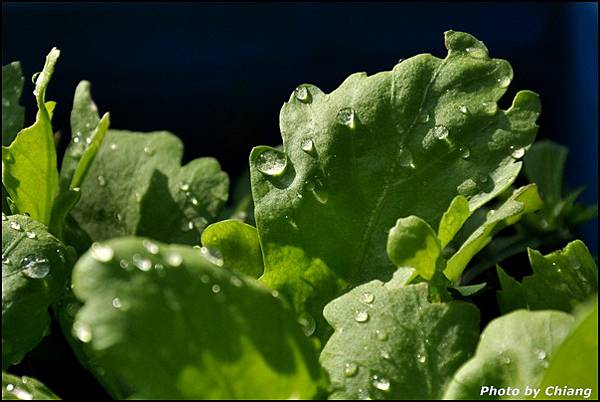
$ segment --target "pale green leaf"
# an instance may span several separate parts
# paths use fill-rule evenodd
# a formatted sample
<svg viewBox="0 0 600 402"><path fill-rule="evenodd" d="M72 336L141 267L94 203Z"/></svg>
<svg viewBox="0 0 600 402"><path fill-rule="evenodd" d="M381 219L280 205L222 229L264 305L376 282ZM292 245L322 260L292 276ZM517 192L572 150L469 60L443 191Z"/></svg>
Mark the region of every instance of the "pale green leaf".
<svg viewBox="0 0 600 402"><path fill-rule="evenodd" d="M460 195L455 197L441 219L438 230L438 237L442 248L446 246L454 237L466 221L471 215L468 200L464 197Z"/></svg>
<svg viewBox="0 0 600 402"><path fill-rule="evenodd" d="M55 47L47 56L44 68L37 78L34 92L37 101L38 111L35 123L31 126L20 131L10 146L2 148L2 180L16 209L13 213L29 214L32 218L47 225L49 224L54 200L58 192L58 180L57 159L51 123L51 115L54 105L47 106L45 102L45 93L60 53Z"/></svg>
<svg viewBox="0 0 600 402"><path fill-rule="evenodd" d="M59 400L59 398L43 384L37 380L33 378L25 376L21 377L6 373L3 370L2 375L2 400Z"/></svg>
<svg viewBox="0 0 600 402"><path fill-rule="evenodd" d="M568 335L574 320L571 315L556 311L544 311L532 312L524 310L519 310L494 320L484 329L474 357L465 363L455 374L444 395L444 399L521 399L526 386L535 387L539 385L545 370L563 341ZM497 396L490 394L491 387L500 388L518 388L520 392L519 396Z"/></svg>
<svg viewBox="0 0 600 402"><path fill-rule="evenodd" d="M479 336L479 313L474 305L462 302L434 303L429 301L429 289L426 283L404 286L402 277L395 276L389 283L383 283L376 280L360 286L329 303L324 310L324 315L335 331L321 353L320 361L329 373L332 384L331 399L440 399L445 386L455 372L474 352Z"/></svg>
<svg viewBox="0 0 600 402"><path fill-rule="evenodd" d="M74 294L85 304L77 314L72 332L85 344L86 352L106 373L120 382L133 398L165 399L304 399L314 397L324 383L316 352L284 301L254 279L236 275L221 267L214 257L205 256L196 249L184 246L170 246L145 239L129 237L94 245L76 264L73 275Z"/></svg>

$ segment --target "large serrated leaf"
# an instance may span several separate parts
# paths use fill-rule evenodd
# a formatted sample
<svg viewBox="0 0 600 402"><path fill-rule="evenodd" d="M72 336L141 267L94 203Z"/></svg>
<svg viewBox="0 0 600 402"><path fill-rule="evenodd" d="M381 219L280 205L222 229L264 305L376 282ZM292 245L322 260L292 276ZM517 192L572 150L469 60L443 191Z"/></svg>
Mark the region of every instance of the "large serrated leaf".
<svg viewBox="0 0 600 402"><path fill-rule="evenodd" d="M598 269L593 258L583 242L577 240L570 243L563 249L544 256L539 251L528 249L529 258L533 271L533 275L523 278L522 284L511 278L499 268L499 276L502 290L498 292L498 300L502 311L507 312L514 309L525 308L536 310L550 309L571 312L575 306L598 292Z"/></svg>
<svg viewBox="0 0 600 402"><path fill-rule="evenodd" d="M19 62L14 62L2 67L2 146L8 146L13 141L18 132L22 129L24 122L24 108L19 104L23 88L24 78L21 71L21 67Z"/></svg>
<svg viewBox="0 0 600 402"><path fill-rule="evenodd" d="M47 232L46 227L26 216L15 215L6 217L3 214L2 229L2 364L4 368L21 360L25 354L35 347L45 335L50 323L49 306L58 300L65 290L70 274L70 269L74 259L71 253L62 242Z"/></svg>
<svg viewBox="0 0 600 402"><path fill-rule="evenodd" d="M204 257L199 250L183 246L169 246L139 238L123 238L96 245L76 263L73 276L74 293L85 304L77 314L73 329L74 333L85 345L86 351L106 373L122 382L130 391L130 396L155 399L249 399L310 398L315 396L322 383L322 375L314 348L302 332L294 316L283 300L252 278L235 275L215 264L215 257Z"/></svg>
<svg viewBox="0 0 600 402"><path fill-rule="evenodd" d="M455 374L444 395L444 399L521 399L526 386L535 387L539 385L545 369L562 342L568 335L574 320L571 315L556 311L545 311L531 312L524 310L519 310L494 320L484 329L474 357L463 365ZM509 388L516 388L521 392L517 396L490 394L490 388Z"/></svg>
<svg viewBox="0 0 600 402"><path fill-rule="evenodd" d="M184 147L178 138L167 132L139 133L109 130L81 186L81 198L71 215L84 234L77 234L78 241L84 235L95 241L129 235L142 235L166 242L195 245L199 243L200 233L208 223L214 220L227 198L229 182L227 175L214 158L202 158L194 160L182 167L180 163Z"/></svg>
<svg viewBox="0 0 600 402"><path fill-rule="evenodd" d="M436 228L446 208L457 194L465 195L471 209L475 209L509 187L522 166L518 159L535 138L540 107L538 95L527 91L518 92L508 111L498 109L497 104L512 79L512 70L507 61L489 58L485 45L470 35L451 31L444 36L449 55L443 60L425 53L402 61L391 70L368 77L365 73L352 74L333 92L326 94L311 85L300 86L281 110L280 121L284 152L266 147L256 147L250 155L251 177L257 226L265 259L264 282L288 294L298 309L309 309L313 315L319 315L323 305L347 285L390 276L394 269L385 252L387 232L399 217L414 215Z"/></svg>
<svg viewBox="0 0 600 402"><path fill-rule="evenodd" d="M333 387L332 399L439 399L443 394L444 387L454 373L472 354L475 349L479 334L479 313L474 305L461 302L433 303L429 301L429 289L426 283L404 286L402 277L397 276L386 284L376 280L360 286L328 304L324 311L327 321L336 329L321 353L320 361L329 373Z"/></svg>
<svg viewBox="0 0 600 402"><path fill-rule="evenodd" d="M47 56L44 68L37 78L34 93L36 97L38 110L35 123L31 126L20 131L10 146L2 148L2 181L11 199L11 209L13 213L27 214L36 220L46 225L50 223L54 200L58 193L58 182L57 159L51 123L51 115L55 105L45 103L45 93L60 53L55 47Z"/></svg>

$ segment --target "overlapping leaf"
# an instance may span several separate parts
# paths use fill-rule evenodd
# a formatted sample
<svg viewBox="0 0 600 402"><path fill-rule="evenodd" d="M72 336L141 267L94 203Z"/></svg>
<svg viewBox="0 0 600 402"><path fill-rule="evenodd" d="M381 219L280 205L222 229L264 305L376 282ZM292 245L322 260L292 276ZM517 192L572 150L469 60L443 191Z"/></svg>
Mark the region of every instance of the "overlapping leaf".
<svg viewBox="0 0 600 402"><path fill-rule="evenodd" d="M20 377L9 374L2 371L2 400L56 400L60 399L50 390L43 384L37 380L26 376Z"/></svg>
<svg viewBox="0 0 600 402"><path fill-rule="evenodd" d="M440 399L445 386L455 372L472 354L475 349L479 334L479 313L474 305L461 302L440 303L430 302L428 285L424 283L405 286L401 277L397 276L386 284L376 280L360 286L329 303L323 311L327 320L336 330L322 351L320 360L330 375L333 391L331 399Z"/></svg>
<svg viewBox="0 0 600 402"><path fill-rule="evenodd" d="M333 93L325 94L314 86L304 85L299 87L281 110L280 121L284 151L263 147L254 148L250 157L252 188L257 226L265 260L264 282L288 295L298 310L307 310L318 317L323 305L347 285L390 276L394 269L385 252L387 232L399 217L414 215L420 217L433 227L437 226L446 208L457 194L465 196L474 210L509 186L522 166L518 159L533 140L537 130L535 122L540 110L538 96L526 90L517 94L510 109L504 111L496 107L512 78L512 69L506 61L489 58L486 46L468 34L449 31L445 37L448 56L441 60L426 53L404 60L391 71L379 73L369 77L363 73L350 75Z"/></svg>
<svg viewBox="0 0 600 402"><path fill-rule="evenodd" d="M2 364L4 368L21 360L23 356L39 343L49 329L50 319L48 309L50 305L58 300L66 288L73 259L71 253L62 242L47 232L46 227L26 216L16 215L7 217L3 215L2 228Z"/></svg>
<svg viewBox="0 0 600 402"><path fill-rule="evenodd" d="M20 62L14 62L2 67L2 146L8 146L13 141L18 132L22 129L24 122L24 108L19 104L23 88L24 79L22 75Z"/></svg>
<svg viewBox="0 0 600 402"><path fill-rule="evenodd" d="M249 399L310 398L316 395L323 382L316 352L282 299L251 278L236 275L221 267L222 261L190 247L165 245L138 238L123 238L96 245L78 261L73 274L74 293L85 304L77 314L73 329L75 335L85 344L87 353L101 368L131 391L129 396L156 399L182 398L191 399L240 398Z"/></svg>

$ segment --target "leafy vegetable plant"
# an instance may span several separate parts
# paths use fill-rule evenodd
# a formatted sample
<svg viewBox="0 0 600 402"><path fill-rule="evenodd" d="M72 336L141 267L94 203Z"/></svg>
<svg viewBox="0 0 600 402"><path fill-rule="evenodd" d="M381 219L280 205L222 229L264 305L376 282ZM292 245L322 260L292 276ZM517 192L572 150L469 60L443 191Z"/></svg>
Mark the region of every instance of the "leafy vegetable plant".
<svg viewBox="0 0 600 402"><path fill-rule="evenodd" d="M519 90L506 111L497 106L514 76L508 61L491 58L485 45L470 34L451 31L445 33L446 58L423 54L399 62L392 70L371 75L354 73L329 95L310 84L297 87L280 112L282 147L255 146L249 157L249 189L242 178L228 203L229 179L214 158L199 158L181 167L183 144L169 132L141 133L111 129L109 114L100 115L85 80L76 87L71 116L71 139L62 158L57 156L51 120L56 104L45 97L60 52L53 48L35 81L36 121L25 129L21 98L23 79L18 62L3 67L2 351L3 399L56 399L65 383L49 384L56 394L22 370L24 358L31 368L54 320L79 361L113 398L182 399L339 399L379 399L597 398L597 264L583 242L576 239L577 225L596 217L597 208L575 203L580 191L563 192L564 147L547 141L534 143L541 109L538 94ZM532 268L515 264L513 258L527 254Z"/></svg>

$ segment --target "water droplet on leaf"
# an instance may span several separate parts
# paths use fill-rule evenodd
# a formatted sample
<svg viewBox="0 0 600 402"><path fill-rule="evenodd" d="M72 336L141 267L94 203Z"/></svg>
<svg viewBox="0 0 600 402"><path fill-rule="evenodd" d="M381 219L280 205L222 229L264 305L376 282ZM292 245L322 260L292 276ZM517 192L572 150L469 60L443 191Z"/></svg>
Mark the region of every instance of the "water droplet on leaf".
<svg viewBox="0 0 600 402"><path fill-rule="evenodd" d="M356 322L363 323L367 322L369 319L369 315L367 311L366 311L360 310L362 311L357 311L354 317Z"/></svg>
<svg viewBox="0 0 600 402"><path fill-rule="evenodd" d="M356 375L358 371L358 366L356 363L352 362L346 362L344 366L344 375L347 377L352 377Z"/></svg>
<svg viewBox="0 0 600 402"><path fill-rule="evenodd" d="M262 173L269 176L277 176L281 175L285 172L287 165L287 160L286 156L283 152L272 150L265 150L258 156L257 161L257 169Z"/></svg>
<svg viewBox="0 0 600 402"><path fill-rule="evenodd" d="M355 113L354 109L350 108L344 108L339 111L337 115L337 119L339 123L346 126L350 128L354 128L355 126Z"/></svg>
<svg viewBox="0 0 600 402"><path fill-rule="evenodd" d="M112 260L114 253L113 249L109 246L105 245L102 245L98 243L93 243L91 249L91 255L96 261L103 262L108 262Z"/></svg>

